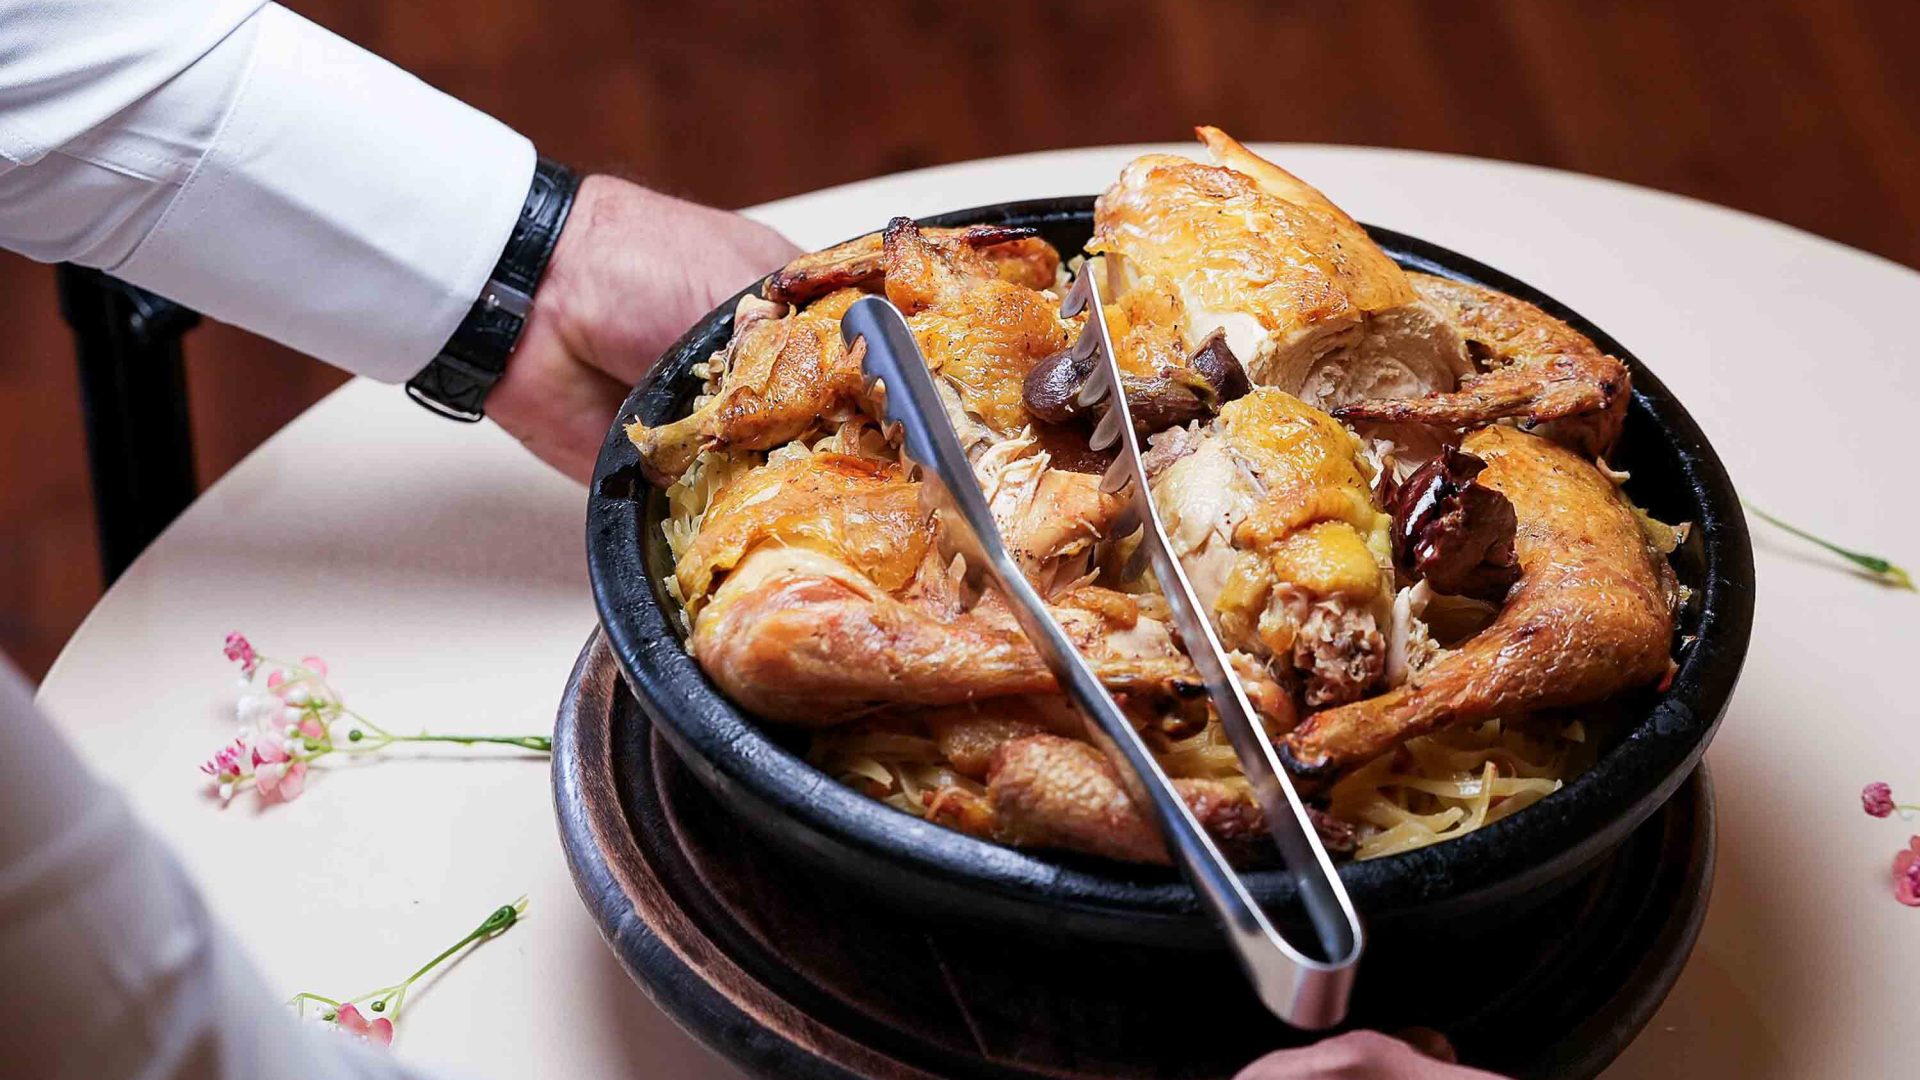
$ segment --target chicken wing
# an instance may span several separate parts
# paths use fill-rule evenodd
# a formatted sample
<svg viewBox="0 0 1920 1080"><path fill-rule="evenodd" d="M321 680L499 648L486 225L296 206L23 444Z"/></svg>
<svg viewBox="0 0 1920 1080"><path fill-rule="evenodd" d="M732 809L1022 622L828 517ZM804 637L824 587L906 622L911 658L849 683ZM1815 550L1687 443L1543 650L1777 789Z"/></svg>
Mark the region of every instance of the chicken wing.
<svg viewBox="0 0 1920 1080"><path fill-rule="evenodd" d="M638 421L625 429L640 454L642 468L651 480L663 486L679 478L702 450L715 445L762 451L802 437L820 425L853 416L864 393L859 352L848 352L839 333L839 319L861 292L848 288L820 299L802 311L789 313L784 306L752 297L743 298L736 308L734 331L727 348L710 362L719 366L717 391L702 405L680 420L652 428Z"/></svg>
<svg viewBox="0 0 1920 1080"><path fill-rule="evenodd" d="M909 218L895 218L883 232L886 297L903 312L929 366L956 390L963 409L998 436L1011 436L1030 422L1022 397L1026 376L1040 360L1065 348L1070 329L1059 317L1056 297L1004 279L984 257L964 244L939 242L922 232Z"/></svg>
<svg viewBox="0 0 1920 1080"><path fill-rule="evenodd" d="M701 665L737 702L766 717L814 727L841 723L886 705L955 703L1004 695L1049 693L1058 689L1048 669L994 593L967 607L937 551L937 523L920 505L918 486L895 464L838 454L817 453L767 464L732 482L714 498L698 535L676 565L676 579L693 622L690 649ZM1196 678L1164 624L1117 603L1094 602L1058 597L1053 612L1101 679L1118 690L1185 697Z"/></svg>
<svg viewBox="0 0 1920 1080"><path fill-rule="evenodd" d="M1379 628L1387 614L1392 582L1387 530L1391 520L1372 506L1359 441L1335 420L1286 392L1264 386L1225 406L1211 425L1163 433L1150 452L1154 497L1174 552L1182 561L1199 600L1210 609L1225 646L1259 656L1279 673L1303 677L1309 705L1352 700L1366 691L1382 673L1386 647Z"/></svg>
<svg viewBox="0 0 1920 1080"><path fill-rule="evenodd" d="M1370 398L1335 408L1335 415L1348 420L1469 427L1511 417L1524 417L1527 427L1590 458L1607 454L1620 431L1630 396L1630 373L1622 362L1601 352L1589 338L1530 303L1485 287L1422 274L1409 275L1417 292L1450 321L1467 341L1471 353L1488 365L1485 371L1463 377L1457 390L1410 399Z"/></svg>
<svg viewBox="0 0 1920 1080"><path fill-rule="evenodd" d="M680 477L702 449L721 446L750 450L771 449L867 409L858 348L849 351L840 337L839 320L864 288L883 283L889 298L906 312L928 360L955 394L961 428L984 424L990 436L1011 435L1028 421L1020 399L1024 378L1037 361L1063 346L1067 329L1054 312L1055 300L1039 290L1053 286L1059 256L1030 230L995 226L922 230L908 218L897 218L882 233L797 260L768 282L769 300L745 297L736 308L734 331L727 348L712 361L718 368L715 391L705 403L678 421L654 427L636 422L627 428L649 478L664 485ZM792 311L781 300L813 299L806 307Z"/></svg>
<svg viewBox="0 0 1920 1080"><path fill-rule="evenodd" d="M767 299L799 305L843 288L874 289L887 272L883 233L875 232L833 247L799 256L769 278L764 291ZM962 246L975 249L1001 279L1037 291L1055 286L1060 260L1054 248L1029 228L998 225L975 225L958 228L921 227L918 232L931 243L947 247Z"/></svg>
<svg viewBox="0 0 1920 1080"><path fill-rule="evenodd" d="M1477 430L1464 441L1464 449L1487 463L1477 481L1507 497L1517 521L1515 549L1522 573L1494 622L1455 651L1443 655L1406 684L1379 696L1314 714L1285 738L1284 748L1302 776L1325 778L1362 764L1411 737L1458 723L1596 702L1615 692L1653 682L1668 671L1677 583L1664 555L1652 547L1630 508L1590 462L1545 439L1500 425Z"/></svg>
<svg viewBox="0 0 1920 1080"><path fill-rule="evenodd" d="M1108 254L1117 271L1114 291L1123 299L1136 291L1169 298L1184 347L1191 353L1217 331L1255 384L1278 387L1321 407L1372 397L1408 397L1451 388L1472 367L1454 328L1415 293L1405 274L1354 221L1316 190L1213 128L1198 132L1220 164L1206 165L1173 155L1148 155L1131 162L1097 202L1091 252Z"/></svg>

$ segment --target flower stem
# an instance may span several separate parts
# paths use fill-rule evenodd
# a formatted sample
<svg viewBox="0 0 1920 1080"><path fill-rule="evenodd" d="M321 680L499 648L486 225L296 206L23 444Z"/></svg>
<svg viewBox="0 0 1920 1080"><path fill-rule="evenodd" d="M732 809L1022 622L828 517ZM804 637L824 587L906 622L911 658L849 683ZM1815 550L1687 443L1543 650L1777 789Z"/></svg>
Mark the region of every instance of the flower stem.
<svg viewBox="0 0 1920 1080"><path fill-rule="evenodd" d="M490 939L504 932L516 923L528 904L528 897L522 896L513 903L497 908L475 929L433 958L396 986L388 989L383 999L393 1001L389 1016L397 1017L407 991L413 984L446 960L471 944Z"/></svg>
<svg viewBox="0 0 1920 1080"><path fill-rule="evenodd" d="M464 745L487 744L509 745L539 752L551 752L551 738L546 736L483 736L422 734L387 736L390 742L432 742L455 743Z"/></svg>
<svg viewBox="0 0 1920 1080"><path fill-rule="evenodd" d="M297 994L289 1001L290 1005L302 1005L308 1001L318 1002L337 1010L350 1003L371 1002L371 1010L396 1021L411 986L442 963L468 946L491 939L512 927L524 913L528 905L528 897L522 896L514 902L496 909L476 928L437 955L401 982L374 989L343 1001L339 1001L308 993Z"/></svg>
<svg viewBox="0 0 1920 1080"><path fill-rule="evenodd" d="M434 734L398 735L388 731L345 706L339 708L339 716L367 731L374 737L369 746L354 746L355 750L376 749L394 742L440 742L466 745L485 744L508 745L543 753L551 753L551 737L542 736L438 735Z"/></svg>
<svg viewBox="0 0 1920 1080"><path fill-rule="evenodd" d="M1910 591L1916 591L1915 583L1908 571L1884 558L1848 549L1790 524L1762 510L1750 503L1743 503L1750 512L1780 529L1825 549L1855 564L1888 585Z"/></svg>
<svg viewBox="0 0 1920 1080"><path fill-rule="evenodd" d="M299 1010L300 1015L304 1016L305 1005L309 1002L315 1002L329 1009L338 1010L343 1003L314 993L301 992L294 995L286 1004Z"/></svg>

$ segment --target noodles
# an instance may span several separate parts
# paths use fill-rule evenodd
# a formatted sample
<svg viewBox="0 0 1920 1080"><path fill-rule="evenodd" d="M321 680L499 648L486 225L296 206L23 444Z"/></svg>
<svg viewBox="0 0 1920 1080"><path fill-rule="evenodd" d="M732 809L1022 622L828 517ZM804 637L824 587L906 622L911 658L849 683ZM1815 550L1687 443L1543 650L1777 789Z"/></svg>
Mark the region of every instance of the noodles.
<svg viewBox="0 0 1920 1080"><path fill-rule="evenodd" d="M1561 725L1542 719L1515 723L1496 720L1417 738L1346 776L1331 790L1328 815L1356 827L1355 859L1365 860L1405 852L1461 836L1518 812L1559 789L1592 755L1583 721ZM915 730L909 721L896 718L816 732L807 759L837 780L914 816L927 817L935 794L949 787L983 795L985 786L952 770L935 740ZM1197 734L1173 740L1149 729L1148 741L1170 777L1238 780L1242 771L1217 717Z"/></svg>
<svg viewBox="0 0 1920 1080"><path fill-rule="evenodd" d="M1356 858L1367 859L1404 852L1459 836L1510 815L1555 792L1586 755L1584 726L1578 721L1564 727L1494 720L1414 738L1398 750L1377 759L1338 781L1330 793L1329 814L1358 827Z"/></svg>
<svg viewBox="0 0 1920 1080"><path fill-rule="evenodd" d="M935 740L895 725L857 724L815 733L807 756L810 763L836 779L900 810L921 817L927 816L932 795L947 788L959 788L977 795L985 792L984 786L952 770Z"/></svg>

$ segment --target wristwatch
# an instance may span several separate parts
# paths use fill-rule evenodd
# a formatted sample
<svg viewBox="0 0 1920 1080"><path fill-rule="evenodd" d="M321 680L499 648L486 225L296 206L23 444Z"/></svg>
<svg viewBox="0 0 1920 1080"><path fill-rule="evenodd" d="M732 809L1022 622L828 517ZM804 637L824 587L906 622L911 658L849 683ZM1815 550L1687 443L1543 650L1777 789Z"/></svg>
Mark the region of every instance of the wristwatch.
<svg viewBox="0 0 1920 1080"><path fill-rule="evenodd" d="M408 395L422 406L448 419L472 423L484 418L483 401L503 373L531 310L532 298L572 206L579 180L567 167L541 157L537 163L529 193L506 246L479 297L437 356L404 385Z"/></svg>

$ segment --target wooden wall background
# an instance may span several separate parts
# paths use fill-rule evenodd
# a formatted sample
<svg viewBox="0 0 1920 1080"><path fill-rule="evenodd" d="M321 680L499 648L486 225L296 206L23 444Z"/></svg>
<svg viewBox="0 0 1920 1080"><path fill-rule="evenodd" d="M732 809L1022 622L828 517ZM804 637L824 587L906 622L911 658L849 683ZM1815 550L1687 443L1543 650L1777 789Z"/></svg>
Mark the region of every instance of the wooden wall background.
<svg viewBox="0 0 1920 1080"><path fill-rule="evenodd" d="M1782 220L1914 266L1920 257L1920 4L1910 0L1582 0L1431 0L995 3L828 0L797 4L702 0L282 0L289 6L530 134L545 153L722 206L742 205L899 169L1060 146L1184 138L1194 122L1215 122L1244 138L1400 146L1526 161L1677 191ZM100 592L73 364L47 268L0 253L0 648L37 677ZM208 326L190 338L190 381L201 482L210 481L343 378L315 362L228 327ZM1106 112L1076 107L1084 79Z"/></svg>

